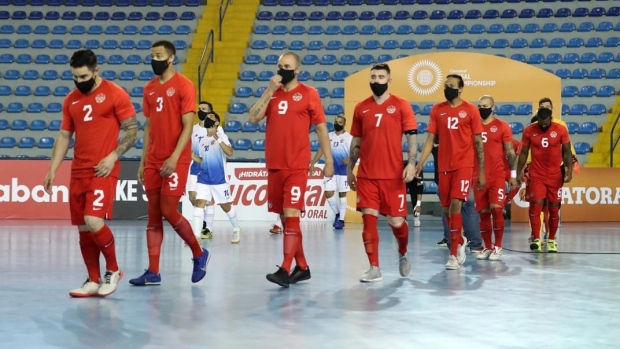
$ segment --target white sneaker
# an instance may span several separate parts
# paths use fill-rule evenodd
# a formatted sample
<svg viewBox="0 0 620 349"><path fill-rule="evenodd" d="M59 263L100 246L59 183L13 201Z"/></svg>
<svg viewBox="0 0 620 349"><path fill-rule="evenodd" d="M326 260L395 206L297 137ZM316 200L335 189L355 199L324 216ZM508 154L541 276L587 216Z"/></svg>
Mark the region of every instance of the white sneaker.
<svg viewBox="0 0 620 349"><path fill-rule="evenodd" d="M411 263L408 259L406 254L401 254L399 260L399 271L401 276L404 277L408 276L411 270Z"/></svg>
<svg viewBox="0 0 620 349"><path fill-rule="evenodd" d="M233 232L231 243L236 244L240 242L240 237L241 233L240 229L236 228L238 229L234 229Z"/></svg>
<svg viewBox="0 0 620 349"><path fill-rule="evenodd" d="M70 296L73 297L88 297L99 296L98 292L100 288L100 284L95 282L93 282L88 278L87 278L80 288L74 289L69 292Z"/></svg>
<svg viewBox="0 0 620 349"><path fill-rule="evenodd" d="M457 259L459 263L459 264L463 264L465 262L467 254L466 250L468 243L468 239L465 237L463 237L464 241L463 244L458 245L457 250Z"/></svg>
<svg viewBox="0 0 620 349"><path fill-rule="evenodd" d="M421 225L420 219L417 217L415 217L414 220L414 227L420 227Z"/></svg>
<svg viewBox="0 0 620 349"><path fill-rule="evenodd" d="M493 250L488 259L491 261L497 261L501 260L502 254L502 249L503 248L495 246Z"/></svg>
<svg viewBox="0 0 620 349"><path fill-rule="evenodd" d="M383 280L383 279L380 268L379 267L371 266L369 270L360 278L360 282L378 282Z"/></svg>
<svg viewBox="0 0 620 349"><path fill-rule="evenodd" d="M456 270L460 268L460 264L455 256L451 255L450 255L448 260L445 266L447 270Z"/></svg>
<svg viewBox="0 0 620 349"><path fill-rule="evenodd" d="M123 278L123 271L119 269L118 271L114 272L110 271L106 271L106 272L103 278L103 282L101 286L98 291L98 296L104 297L109 295L115 292L118 286L119 281Z"/></svg>
<svg viewBox="0 0 620 349"><path fill-rule="evenodd" d="M492 251L489 249L485 248L484 250L477 255L477 259L480 260L488 260L490 255L491 255Z"/></svg>

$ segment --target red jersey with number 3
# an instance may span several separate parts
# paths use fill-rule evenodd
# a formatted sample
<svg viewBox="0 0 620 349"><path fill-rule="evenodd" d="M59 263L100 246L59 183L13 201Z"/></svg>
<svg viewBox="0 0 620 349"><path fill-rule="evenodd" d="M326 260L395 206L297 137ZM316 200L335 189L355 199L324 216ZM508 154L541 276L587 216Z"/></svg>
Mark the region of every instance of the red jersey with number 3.
<svg viewBox="0 0 620 349"><path fill-rule="evenodd" d="M99 162L115 150L118 144L118 139L120 131L120 122L135 116L136 112L126 91L117 85L107 80L102 80L101 84L93 91L87 94L83 94L77 88L68 94L63 103L63 112L61 126L61 130L75 133L74 153L72 164L71 176L75 178L84 177L95 177L94 168ZM119 178L120 168L118 160L109 176Z"/></svg>
<svg viewBox="0 0 620 349"><path fill-rule="evenodd" d="M352 137L361 137L360 154L360 162L357 177L371 179L402 179L403 165L402 139L404 131L417 130L417 122L411 106L408 101L393 94L379 106L372 96L358 103L354 110L351 132Z"/></svg>
<svg viewBox="0 0 620 349"><path fill-rule="evenodd" d="M504 143L512 143L512 132L508 123L495 117L490 123L486 124L482 123L483 131L481 135L484 147L485 176L488 182L494 179L504 179L506 171L505 162L506 155L505 157ZM479 170L477 158L474 157L474 178L478 178Z"/></svg>
<svg viewBox="0 0 620 349"><path fill-rule="evenodd" d="M474 135L483 133L481 119L477 106L463 100L460 105L453 107L446 101L434 105L431 110L429 124L427 131L434 134L439 138L438 157L439 162L437 164L439 172L448 172L463 168L474 168Z"/></svg>
<svg viewBox="0 0 620 349"><path fill-rule="evenodd" d="M143 93L143 110L145 117L149 119L149 144L145 145L147 149L146 167L154 167L159 168L173 153L183 129L182 115L195 111L196 105L196 90L192 82L187 78L179 73L175 73L173 77L164 83L160 83L159 77L155 77L145 85ZM189 164L191 160L191 141L188 141L179 158L177 164Z"/></svg>
<svg viewBox="0 0 620 349"><path fill-rule="evenodd" d="M311 124L318 124L326 122L321 99L316 89L300 82L295 88L287 92L281 88L274 92L265 111L267 126L266 131L265 148L266 168L272 170L284 170L307 169L311 161L311 149L309 135Z"/></svg>
<svg viewBox="0 0 620 349"><path fill-rule="evenodd" d="M566 127L555 122L551 122L550 126L544 133L537 123L529 125L525 128L521 142L523 147L529 147L531 155L531 165L529 171L530 178L534 180L537 179L543 181L547 178L553 178L561 175L561 166L563 162L562 145L566 144L570 142L568 131Z"/></svg>

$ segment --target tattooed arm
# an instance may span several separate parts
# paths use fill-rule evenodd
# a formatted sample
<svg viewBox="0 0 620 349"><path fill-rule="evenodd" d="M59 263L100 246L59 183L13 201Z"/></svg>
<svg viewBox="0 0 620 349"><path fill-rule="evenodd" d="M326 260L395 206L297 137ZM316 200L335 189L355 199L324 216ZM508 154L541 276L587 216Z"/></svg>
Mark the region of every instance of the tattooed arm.
<svg viewBox="0 0 620 349"><path fill-rule="evenodd" d="M475 148L476 156L478 160L479 167L478 188L483 189L486 184L485 166L484 159L484 146L481 135L477 133L474 137Z"/></svg>
<svg viewBox="0 0 620 349"><path fill-rule="evenodd" d="M514 188L518 187L518 183L516 179L516 175L517 157L515 152L514 147L512 142L504 142L504 149L506 153L511 172L511 175L509 181L510 186Z"/></svg>
<svg viewBox="0 0 620 349"><path fill-rule="evenodd" d="M350 188L355 191L356 189L356 179L353 173L353 170L359 158L361 142L361 137L352 137L349 155L349 161L347 167L347 178Z"/></svg>
<svg viewBox="0 0 620 349"><path fill-rule="evenodd" d="M249 120L252 123L257 123L264 118L270 101L273 94L281 85L281 76L275 74L270 80L269 84L260 98L250 109L249 114L250 117Z"/></svg>
<svg viewBox="0 0 620 349"><path fill-rule="evenodd" d="M95 176L100 177L107 177L112 171L117 160L130 148L136 143L137 137L137 125L136 116L121 121L121 127L125 133L122 139L118 144L116 149L98 163L95 167Z"/></svg>

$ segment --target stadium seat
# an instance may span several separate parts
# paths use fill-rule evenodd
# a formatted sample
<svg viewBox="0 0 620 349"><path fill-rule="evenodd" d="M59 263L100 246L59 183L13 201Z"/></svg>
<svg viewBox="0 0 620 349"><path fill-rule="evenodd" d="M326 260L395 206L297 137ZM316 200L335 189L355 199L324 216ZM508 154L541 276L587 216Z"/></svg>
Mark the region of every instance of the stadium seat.
<svg viewBox="0 0 620 349"><path fill-rule="evenodd" d="M22 119L16 119L12 121L11 126L11 130L16 131L22 131L27 129L28 128L28 124L26 120Z"/></svg>
<svg viewBox="0 0 620 349"><path fill-rule="evenodd" d="M610 97L615 95L616 93L614 86L609 85L605 85L600 87L596 95L598 97ZM589 78L592 78L592 74L591 72Z"/></svg>
<svg viewBox="0 0 620 349"><path fill-rule="evenodd" d="M232 103L230 106L229 112L232 114L242 114L246 113L248 109L246 104L244 103Z"/></svg>
<svg viewBox="0 0 620 349"><path fill-rule="evenodd" d="M52 120L49 124L49 125L48 129L51 131L59 131L60 129L61 124L61 120Z"/></svg>
<svg viewBox="0 0 620 349"><path fill-rule="evenodd" d="M41 113L43 110L43 106L42 104L37 102L34 102L29 104L26 110L27 113Z"/></svg>
<svg viewBox="0 0 620 349"><path fill-rule="evenodd" d="M0 130L7 130L9 128L9 124L7 120L5 119L0 119Z"/></svg>
<svg viewBox="0 0 620 349"><path fill-rule="evenodd" d="M54 142L54 138L50 137L43 137L39 140L38 144L38 148L45 149L49 149L53 148Z"/></svg>
<svg viewBox="0 0 620 349"><path fill-rule="evenodd" d="M585 142L578 142L574 144L575 152L579 155L587 154L587 153L591 152L591 148L589 144Z"/></svg>
<svg viewBox="0 0 620 349"><path fill-rule="evenodd" d="M42 131L46 129L47 127L47 125L45 121L40 119L34 119L36 120L32 120L30 124L29 129L33 131Z"/></svg>
<svg viewBox="0 0 620 349"><path fill-rule="evenodd" d="M56 102L52 102L50 103L49 103L46 109L47 113L60 113L62 109L62 105L60 103ZM50 127L52 127L52 125L50 122Z"/></svg>
<svg viewBox="0 0 620 349"><path fill-rule="evenodd" d="M578 132L579 128L579 124L575 122L566 122L569 133L570 134L575 134Z"/></svg>
<svg viewBox="0 0 620 349"><path fill-rule="evenodd" d="M596 123L592 122L585 122L581 124L581 125L578 132L580 134L592 134L597 132L598 131L598 127Z"/></svg>
<svg viewBox="0 0 620 349"><path fill-rule="evenodd" d="M20 73L19 71L14 69L10 69L10 70L5 71L4 75L4 79L7 80L16 80L20 78Z"/></svg>
<svg viewBox="0 0 620 349"><path fill-rule="evenodd" d="M524 127L523 123L519 122L512 122L509 124L513 134L519 134L523 132L524 131Z"/></svg>
<svg viewBox="0 0 620 349"><path fill-rule="evenodd" d="M250 133L259 131L260 125L256 123L252 123L248 121L244 123L241 129L241 132Z"/></svg>
<svg viewBox="0 0 620 349"><path fill-rule="evenodd" d="M584 104L576 104L571 107L568 113L570 115L585 115L587 112L587 106Z"/></svg>
<svg viewBox="0 0 620 349"><path fill-rule="evenodd" d="M252 145L252 144L251 140L247 139L237 139L233 144L233 149L236 150L250 150Z"/></svg>
<svg viewBox="0 0 620 349"><path fill-rule="evenodd" d="M18 148L33 148L36 146L36 142L34 138L29 136L25 136L27 137L21 137L18 144Z"/></svg>
<svg viewBox="0 0 620 349"><path fill-rule="evenodd" d="M255 140L252 146L252 150L257 151L265 151L265 143L264 139L259 139Z"/></svg>
<svg viewBox="0 0 620 349"><path fill-rule="evenodd" d="M17 143L15 138L13 137L8 136L0 138L0 148L11 148L15 147L16 143Z"/></svg>
<svg viewBox="0 0 620 349"><path fill-rule="evenodd" d="M320 145L318 141L319 140L312 140L311 143L311 151L315 152L319 150L320 149Z"/></svg>
<svg viewBox="0 0 620 349"><path fill-rule="evenodd" d="M54 90L53 96L63 97L66 96L70 91L70 89L68 87L64 86L57 86Z"/></svg>
<svg viewBox="0 0 620 349"><path fill-rule="evenodd" d="M224 127L224 131L228 133L232 133L241 131L242 125L239 121L235 120L229 120L231 121L227 121Z"/></svg>
<svg viewBox="0 0 620 349"><path fill-rule="evenodd" d="M587 112L587 115L601 115L606 113L608 111L607 110L604 104L596 103L598 104L595 104L591 105Z"/></svg>
<svg viewBox="0 0 620 349"><path fill-rule="evenodd" d="M37 86L34 91L34 96L49 96L51 93L51 89L47 86Z"/></svg>
<svg viewBox="0 0 620 349"><path fill-rule="evenodd" d="M426 173L434 173L435 171L435 165L433 160L430 160L426 162L423 167L423 172Z"/></svg>

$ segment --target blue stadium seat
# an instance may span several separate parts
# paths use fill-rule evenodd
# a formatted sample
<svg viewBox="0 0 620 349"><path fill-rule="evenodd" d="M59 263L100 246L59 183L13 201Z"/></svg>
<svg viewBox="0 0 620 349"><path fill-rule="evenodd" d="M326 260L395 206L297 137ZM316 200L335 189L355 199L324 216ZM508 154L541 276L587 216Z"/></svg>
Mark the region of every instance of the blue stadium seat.
<svg viewBox="0 0 620 349"><path fill-rule="evenodd" d="M397 28L396 33L398 35L408 35L412 33L413 33L413 28L409 25L401 25Z"/></svg>
<svg viewBox="0 0 620 349"><path fill-rule="evenodd" d="M136 142L135 147L137 149L143 149L144 145L144 141L143 137L139 137Z"/></svg>
<svg viewBox="0 0 620 349"><path fill-rule="evenodd" d="M19 54L17 57L16 62L19 64L28 64L32 63L32 56L29 54Z"/></svg>
<svg viewBox="0 0 620 349"><path fill-rule="evenodd" d="M252 144L251 140L247 139L237 139L233 144L233 149L236 150L250 150L252 145Z"/></svg>
<svg viewBox="0 0 620 349"><path fill-rule="evenodd" d="M542 48L547 46L547 43L545 39L543 38L536 38L534 39L533 39L530 45L531 48Z"/></svg>
<svg viewBox="0 0 620 349"><path fill-rule="evenodd" d="M315 152L319 150L320 149L320 145L318 141L319 140L312 140L311 143L311 151Z"/></svg>
<svg viewBox="0 0 620 349"><path fill-rule="evenodd" d="M606 72L604 69L600 68L593 68L589 73L589 79L602 79L606 77Z"/></svg>
<svg viewBox="0 0 620 349"><path fill-rule="evenodd" d="M359 57L357 63L360 65L369 65L374 63L374 61L375 61L373 56L369 54L364 54L360 56Z"/></svg>
<svg viewBox="0 0 620 349"><path fill-rule="evenodd" d="M579 128L579 124L575 122L568 122L566 123L569 134L575 134L578 132Z"/></svg>
<svg viewBox="0 0 620 349"><path fill-rule="evenodd" d="M143 97L143 87L138 86L131 88L130 96L133 97Z"/></svg>
<svg viewBox="0 0 620 349"><path fill-rule="evenodd" d="M43 108L44 109L42 104L37 102L33 102L28 105L26 112L29 113L39 113L43 112Z"/></svg>
<svg viewBox="0 0 620 349"><path fill-rule="evenodd" d="M190 27L187 25L179 25L176 29L176 34L179 35L187 35L191 33L191 27Z"/></svg>
<svg viewBox="0 0 620 349"><path fill-rule="evenodd" d="M243 114L247 112L248 108L246 104L244 103L233 103L230 105L229 112L232 114Z"/></svg>
<svg viewBox="0 0 620 349"><path fill-rule="evenodd" d="M22 131L27 129L28 128L28 124L26 120L22 119L15 119L11 124L11 130L18 131Z"/></svg>
<svg viewBox="0 0 620 349"><path fill-rule="evenodd" d="M620 46L620 38L618 37L608 37L603 45L605 47L616 47Z"/></svg>
<svg viewBox="0 0 620 349"><path fill-rule="evenodd" d="M24 39L18 39L13 43L13 47L17 49L22 49L27 48L30 46L30 42L28 40Z"/></svg>
<svg viewBox="0 0 620 349"><path fill-rule="evenodd" d="M57 11L48 11L45 15L45 20L51 21L54 20L59 20L60 18L60 13Z"/></svg>
<svg viewBox="0 0 620 349"><path fill-rule="evenodd" d="M380 45L380 44L378 40L369 40L364 44L363 49L368 50L374 50L379 49Z"/></svg>
<svg viewBox="0 0 620 349"><path fill-rule="evenodd" d="M46 129L47 127L47 125L45 121L40 119L34 119L36 120L32 120L30 124L29 129L33 131L42 131Z"/></svg>
<svg viewBox="0 0 620 349"><path fill-rule="evenodd" d="M598 132L598 127L596 123L592 122L585 122L581 124L581 125L578 132L580 134L592 134Z"/></svg>
<svg viewBox="0 0 620 349"><path fill-rule="evenodd" d="M32 137L29 136L25 137L21 137L18 144L18 148L34 148L36 145L36 140Z"/></svg>
<svg viewBox="0 0 620 349"><path fill-rule="evenodd" d="M504 116L514 115L516 112L516 108L514 105L510 104L504 104L499 107L496 112L497 115Z"/></svg>
<svg viewBox="0 0 620 349"><path fill-rule="evenodd" d="M427 132L428 125L427 124L427 123L422 122L418 122L417 126L418 130L418 134L422 134Z"/></svg>
<svg viewBox="0 0 620 349"><path fill-rule="evenodd" d="M0 138L0 148L11 148L15 147L16 143L17 143L15 138L13 137L7 136L9 137L4 137Z"/></svg>
<svg viewBox="0 0 620 349"><path fill-rule="evenodd" d="M562 97L574 97L578 95L579 91L578 87L576 86L564 86L562 90Z"/></svg>
<svg viewBox="0 0 620 349"><path fill-rule="evenodd" d="M331 104L327 106L325 113L327 115L331 115L336 116L340 114L344 113L343 107L341 105L337 104Z"/></svg>
<svg viewBox="0 0 620 349"><path fill-rule="evenodd" d="M265 140L263 139L258 139L256 140L255 140L252 146L252 150L257 151L264 151L265 149Z"/></svg>
<svg viewBox="0 0 620 349"><path fill-rule="evenodd" d="M439 25L437 25L433 28L432 33L435 34L441 35L445 34L449 32L449 28L447 25L441 24Z"/></svg>
<svg viewBox="0 0 620 349"><path fill-rule="evenodd" d="M249 133L256 132L259 130L260 126L259 124L255 124L248 121L244 123L241 129L241 132Z"/></svg>
<svg viewBox="0 0 620 349"><path fill-rule="evenodd" d="M518 134L522 133L524 129L524 125L520 122L512 122L509 124L513 134Z"/></svg>
<svg viewBox="0 0 620 349"><path fill-rule="evenodd" d="M561 62L562 58L561 54L557 53L549 53L545 59L545 63L548 64L557 64Z"/></svg>
<svg viewBox="0 0 620 349"><path fill-rule="evenodd" d="M142 13L137 11L132 11L134 12L130 12L127 16L127 20L132 21L139 21L143 19L143 15Z"/></svg>
<svg viewBox="0 0 620 349"><path fill-rule="evenodd" d="M119 76L119 80L126 81L131 81L135 79L136 79L136 74L134 71L128 70L126 71L122 71Z"/></svg>
<svg viewBox="0 0 620 349"><path fill-rule="evenodd" d="M45 49L47 46L47 41L44 39L37 39L33 40L31 47L34 49Z"/></svg>
<svg viewBox="0 0 620 349"><path fill-rule="evenodd" d="M228 133L228 132L232 133L241 131L242 125L239 121L235 120L231 120L226 122L224 127L224 131Z"/></svg>
<svg viewBox="0 0 620 349"><path fill-rule="evenodd" d="M10 25L1 25L0 28L0 34L7 35L13 34L13 33L15 30L13 26L13 25L8 24Z"/></svg>
<svg viewBox="0 0 620 349"><path fill-rule="evenodd" d="M335 71L332 77L332 81L344 81L349 75L349 73L345 71ZM380 55L378 59L379 62L386 62L392 59L393 58L389 55Z"/></svg>
<svg viewBox="0 0 620 349"><path fill-rule="evenodd" d="M37 86L34 91L34 96L48 96L51 94L51 90L50 87L46 86Z"/></svg>
<svg viewBox="0 0 620 349"><path fill-rule="evenodd" d="M567 22L562 24L559 30L559 32L572 32L576 30L576 26L575 24L571 22Z"/></svg>
<svg viewBox="0 0 620 349"><path fill-rule="evenodd" d="M55 55L53 59L53 64L61 65L65 65L69 63L69 58L67 55L63 54L58 54L60 55Z"/></svg>
<svg viewBox="0 0 620 349"><path fill-rule="evenodd" d="M7 130L9 128L9 124L7 120L5 119L0 119L0 130Z"/></svg>
<svg viewBox="0 0 620 349"><path fill-rule="evenodd" d="M19 71L14 69L10 69L10 70L5 71L4 75L4 79L7 80L16 80L20 78L20 73Z"/></svg>
<svg viewBox="0 0 620 349"><path fill-rule="evenodd" d="M121 50L122 49L127 50L133 50L134 48L141 49L137 47L135 41L130 39L125 39L127 40L122 40L119 46ZM147 46L150 48L150 42Z"/></svg>
<svg viewBox="0 0 620 349"><path fill-rule="evenodd" d="M312 11L309 16L308 19L311 21L321 21L325 19L325 15L324 12L320 11Z"/></svg>
<svg viewBox="0 0 620 349"><path fill-rule="evenodd" d="M318 63L319 61L318 55L310 54L309 55L305 55L302 59L302 65L314 65Z"/></svg>
<svg viewBox="0 0 620 349"><path fill-rule="evenodd" d="M539 53L533 53L535 54L531 54L527 61L528 64L541 64L545 59L544 55Z"/></svg>
<svg viewBox="0 0 620 349"><path fill-rule="evenodd" d="M307 33L308 34L312 36L317 35L321 35L325 32L324 31L322 26L314 25L309 27Z"/></svg>
<svg viewBox="0 0 620 349"><path fill-rule="evenodd" d="M57 39L53 39L49 41L49 46L47 46L51 49L62 49L64 46L65 45L63 40Z"/></svg>
<svg viewBox="0 0 620 349"><path fill-rule="evenodd" d="M253 91L251 87L247 87L244 86L237 88L235 94L236 97L243 98L251 97L253 95Z"/></svg>
<svg viewBox="0 0 620 349"><path fill-rule="evenodd" d="M376 32L376 27L372 25L365 25L361 28L360 33L362 35L374 35Z"/></svg>
<svg viewBox="0 0 620 349"><path fill-rule="evenodd" d="M574 144L575 152L579 155L587 154L588 153L592 151L591 147L588 143L584 142L578 142Z"/></svg>
<svg viewBox="0 0 620 349"><path fill-rule="evenodd" d="M522 104L517 107L515 114L516 115L532 115L532 105L530 104Z"/></svg>
<svg viewBox="0 0 620 349"><path fill-rule="evenodd" d="M326 81L330 80L330 74L328 71L320 70L318 71L316 71L313 77L313 80L316 81Z"/></svg>
<svg viewBox="0 0 620 349"><path fill-rule="evenodd" d="M50 137L42 137L39 141L38 143L38 147L42 149L52 149L54 144L54 138Z"/></svg>
<svg viewBox="0 0 620 349"><path fill-rule="evenodd" d="M596 95L598 97L610 97L615 95L616 93L614 86L609 85L605 85L600 87ZM589 78L592 78L592 74L591 72Z"/></svg>
<svg viewBox="0 0 620 349"><path fill-rule="evenodd" d="M433 160L428 160L423 166L423 172L426 173L434 173L435 169L435 165Z"/></svg>
<svg viewBox="0 0 620 349"><path fill-rule="evenodd" d="M61 124L61 120L57 120L59 119L50 121L48 129L51 131L59 131L60 129Z"/></svg>
<svg viewBox="0 0 620 349"><path fill-rule="evenodd" d="M477 39L475 43L474 44L474 48L477 49L485 49L490 47L491 45L490 41L487 39Z"/></svg>
<svg viewBox="0 0 620 349"><path fill-rule="evenodd" d="M11 95L12 91L10 86L6 85L0 85L0 96L7 96Z"/></svg>
<svg viewBox="0 0 620 349"><path fill-rule="evenodd" d="M571 115L585 115L587 112L587 106L584 104L576 104L571 107L570 108L568 114Z"/></svg>
<svg viewBox="0 0 620 349"><path fill-rule="evenodd" d="M63 97L66 96L70 91L70 89L68 87L64 86L57 86L54 90L53 96Z"/></svg>
<svg viewBox="0 0 620 349"><path fill-rule="evenodd" d="M337 87L333 89L330 95L331 98L344 98L344 88L340 87Z"/></svg>
<svg viewBox="0 0 620 349"><path fill-rule="evenodd" d="M596 95L597 91L596 87L589 85L585 85L587 86L584 86L579 90L578 95L580 97L591 97Z"/></svg>
<svg viewBox="0 0 620 349"><path fill-rule="evenodd" d="M257 75L256 74L254 71L242 71L240 75L240 80L243 81L253 81L257 79Z"/></svg>
<svg viewBox="0 0 620 349"><path fill-rule="evenodd" d="M22 85L20 85L15 88L14 94L17 96L30 96L32 92L30 86Z"/></svg>
<svg viewBox="0 0 620 349"><path fill-rule="evenodd" d="M455 46L456 49L467 49L471 48L472 44L471 40L467 39L461 39L459 40L458 40Z"/></svg>
<svg viewBox="0 0 620 349"><path fill-rule="evenodd" d="M268 81L276 74L272 71L261 71L258 76L257 80L260 81ZM298 80L299 78L299 77L300 73L298 76Z"/></svg>

